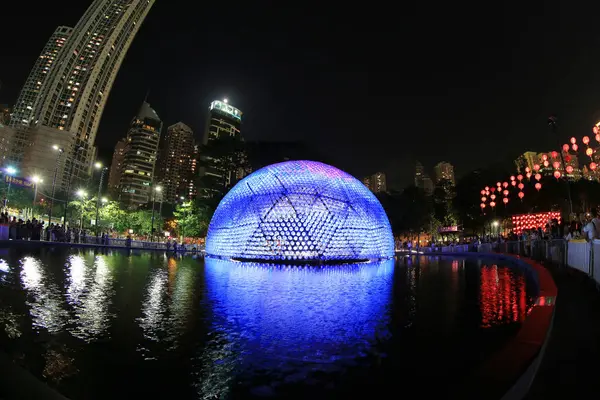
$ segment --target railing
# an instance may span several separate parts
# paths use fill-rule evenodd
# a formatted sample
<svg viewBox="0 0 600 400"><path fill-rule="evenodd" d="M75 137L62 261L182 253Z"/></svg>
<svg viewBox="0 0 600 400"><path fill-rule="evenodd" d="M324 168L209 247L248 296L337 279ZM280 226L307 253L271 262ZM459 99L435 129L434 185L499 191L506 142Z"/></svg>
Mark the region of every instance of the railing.
<svg viewBox="0 0 600 400"><path fill-rule="evenodd" d="M70 242L59 242L57 243L91 245L113 247L118 247L135 249L158 250L167 251L167 244L163 242L155 242L141 241L119 238L106 238L91 236L82 236ZM200 251L204 251L204 245L193 245L187 244L185 247L185 251L189 251L193 252ZM180 244L178 244L178 251L184 251ZM172 244L169 250L173 250Z"/></svg>

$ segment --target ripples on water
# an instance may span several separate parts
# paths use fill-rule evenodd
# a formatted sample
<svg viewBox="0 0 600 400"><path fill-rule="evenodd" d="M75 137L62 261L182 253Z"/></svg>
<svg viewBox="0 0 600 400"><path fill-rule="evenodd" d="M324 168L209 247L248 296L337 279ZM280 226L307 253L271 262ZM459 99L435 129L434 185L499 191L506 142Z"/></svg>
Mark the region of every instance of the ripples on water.
<svg viewBox="0 0 600 400"><path fill-rule="evenodd" d="M408 258L378 263L325 267L278 267L210 259L172 258L156 253L99 253L71 250L15 250L6 251L0 262L0 322L3 328L0 344L20 363L73 399L92 398L165 397L200 399L278 395L287 397L328 396L364 389L373 390L405 382L414 385L434 379L451 380L463 375L513 335L531 305L529 284L524 275L511 268L470 260L454 259Z"/></svg>

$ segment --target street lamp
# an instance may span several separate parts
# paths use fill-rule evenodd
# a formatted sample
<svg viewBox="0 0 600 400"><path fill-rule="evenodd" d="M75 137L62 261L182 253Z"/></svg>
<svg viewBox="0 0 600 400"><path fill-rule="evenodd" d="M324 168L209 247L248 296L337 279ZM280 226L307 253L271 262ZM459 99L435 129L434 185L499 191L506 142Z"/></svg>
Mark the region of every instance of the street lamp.
<svg viewBox="0 0 600 400"><path fill-rule="evenodd" d="M8 179L8 183L5 197L4 202L4 207L7 208L8 206L8 198L10 191L12 179ZM10 166L6 167L4 171L7 176L14 176L17 172L17 171L14 167Z"/></svg>
<svg viewBox="0 0 600 400"><path fill-rule="evenodd" d="M101 162L97 162L93 165L96 169L101 171L101 173L99 183L96 204L95 230L96 237L98 237L99 231L99 224L98 226L99 218L99 210L101 199L101 193L104 177L105 174L108 169L107 167L103 167L103 165Z"/></svg>
<svg viewBox="0 0 600 400"><path fill-rule="evenodd" d="M81 208L80 227L80 232L83 228L83 224L84 204L84 200L87 196L87 192L81 189L79 189L76 193L76 194L81 200Z"/></svg>
<svg viewBox="0 0 600 400"><path fill-rule="evenodd" d="M60 158L64 152L64 149L59 147L58 145L53 145L52 147L56 152L57 150L57 157L55 163L55 168L52 186L52 191L50 207L49 214L49 220L48 225L52 224L51 223L53 206L55 194L55 189L58 169Z"/></svg>
<svg viewBox="0 0 600 400"><path fill-rule="evenodd" d="M162 190L161 186L157 186L153 188L152 207L151 227L151 241L153 241L154 226L155 216L155 207L156 193L159 192L159 194Z"/></svg>
<svg viewBox="0 0 600 400"><path fill-rule="evenodd" d="M34 194L32 208L32 220L34 217L35 203L37 198L38 186L39 184L43 182L43 178L42 180L39 176L33 176L31 179L33 183L34 182L35 185L34 190Z"/></svg>

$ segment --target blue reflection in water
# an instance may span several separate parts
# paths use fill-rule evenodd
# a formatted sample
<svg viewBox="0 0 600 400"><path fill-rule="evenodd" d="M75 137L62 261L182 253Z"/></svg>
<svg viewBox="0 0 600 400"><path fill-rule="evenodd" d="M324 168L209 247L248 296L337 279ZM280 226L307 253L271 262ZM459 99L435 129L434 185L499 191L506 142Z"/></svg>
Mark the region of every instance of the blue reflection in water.
<svg viewBox="0 0 600 400"><path fill-rule="evenodd" d="M218 393L225 394L235 376L234 371L241 373L263 368L271 370L293 368L297 375L299 365L309 366L313 370L320 368L327 370L343 366L345 360L354 360L368 353L378 338L388 335L388 327L394 260L373 263L322 267L290 267L241 263L208 258L204 261L208 308L212 313L212 335L201 358L205 371L200 381L201 397L207 398Z"/></svg>

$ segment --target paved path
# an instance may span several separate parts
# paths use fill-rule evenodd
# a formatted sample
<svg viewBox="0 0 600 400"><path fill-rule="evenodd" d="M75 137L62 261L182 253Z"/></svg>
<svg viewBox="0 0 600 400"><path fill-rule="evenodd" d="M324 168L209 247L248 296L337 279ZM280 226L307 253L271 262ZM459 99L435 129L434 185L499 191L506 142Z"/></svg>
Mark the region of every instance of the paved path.
<svg viewBox="0 0 600 400"><path fill-rule="evenodd" d="M530 400L545 399L587 399L600 397L600 294L592 280L580 272L566 268L549 267L558 288L558 295L555 314L554 326L548 346L537 375L526 399Z"/></svg>

